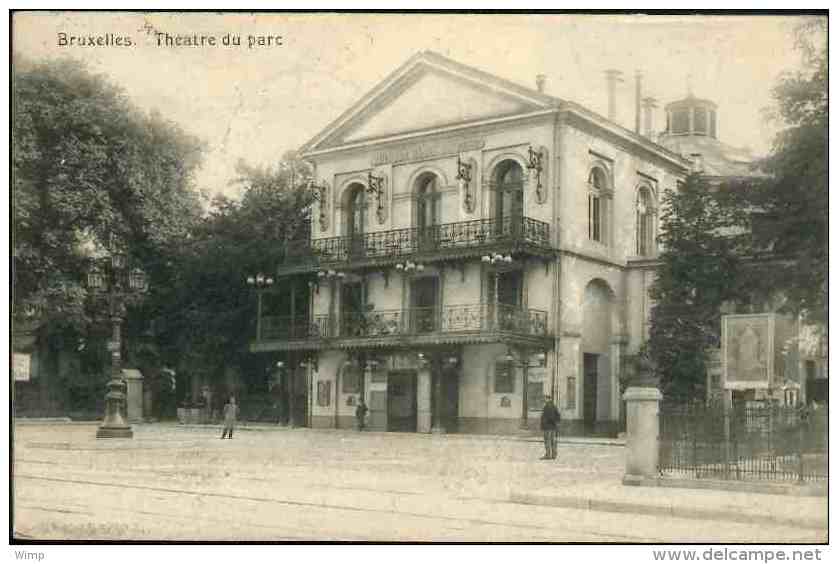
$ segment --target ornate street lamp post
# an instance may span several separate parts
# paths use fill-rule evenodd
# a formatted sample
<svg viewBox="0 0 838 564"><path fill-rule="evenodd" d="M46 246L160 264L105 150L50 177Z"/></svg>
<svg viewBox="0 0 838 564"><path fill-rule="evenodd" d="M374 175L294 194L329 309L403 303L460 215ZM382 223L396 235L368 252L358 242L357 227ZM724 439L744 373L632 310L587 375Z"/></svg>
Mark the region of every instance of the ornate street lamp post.
<svg viewBox="0 0 838 564"><path fill-rule="evenodd" d="M126 315L125 301L129 296L141 294L147 290L146 275L140 268L128 268L125 254L111 248L108 257L100 265L94 265L89 271L87 277L87 286L96 293L106 293L108 298L109 317L112 327L112 334L107 346L111 356L110 380L107 385L105 418L96 433L97 438L132 438L133 434L131 427L127 422L127 385L122 376L122 359L121 354L122 344L121 327Z"/></svg>

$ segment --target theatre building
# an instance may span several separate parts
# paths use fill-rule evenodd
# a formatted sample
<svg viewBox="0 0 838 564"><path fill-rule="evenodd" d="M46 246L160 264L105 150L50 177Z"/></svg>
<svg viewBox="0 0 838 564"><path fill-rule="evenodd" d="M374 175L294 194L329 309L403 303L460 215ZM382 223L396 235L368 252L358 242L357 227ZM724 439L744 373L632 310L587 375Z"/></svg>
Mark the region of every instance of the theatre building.
<svg viewBox="0 0 838 564"><path fill-rule="evenodd" d="M369 408L368 426L374 429L424 432L513 433L525 428L536 429L545 394L555 397L566 431L614 431L620 419L621 358L637 350L648 332L649 297L656 254L657 207L663 193L688 174L691 162L641 134L572 102L545 93L543 76L532 90L431 52L421 52L402 65L303 147L302 156L314 165L316 179L310 238L289 242L282 263L276 266L274 290L288 296L281 311L260 308L257 332L250 351L280 359L296 423L327 428L353 428L355 407L362 397Z"/></svg>

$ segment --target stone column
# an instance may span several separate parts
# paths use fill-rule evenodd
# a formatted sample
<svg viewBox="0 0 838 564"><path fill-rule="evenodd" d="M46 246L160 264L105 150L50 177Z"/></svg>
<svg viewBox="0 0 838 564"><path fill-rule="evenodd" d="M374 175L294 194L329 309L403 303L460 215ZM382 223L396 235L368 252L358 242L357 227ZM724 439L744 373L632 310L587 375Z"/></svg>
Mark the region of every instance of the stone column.
<svg viewBox="0 0 838 564"><path fill-rule="evenodd" d="M658 410L662 395L656 387L629 387L623 397L626 401L627 417L626 470L623 480L623 485L642 485L649 480L656 479L657 473L659 441L658 436L659 429Z"/></svg>
<svg viewBox="0 0 838 564"><path fill-rule="evenodd" d="M426 368L421 368L417 373L417 432L422 433L430 433L432 429L432 416L431 409L432 379L430 370Z"/></svg>
<svg viewBox="0 0 838 564"><path fill-rule="evenodd" d="M143 417L143 375L139 370L133 369L122 369L123 378L126 380L127 385L126 410L126 418L128 422L132 422L141 421Z"/></svg>

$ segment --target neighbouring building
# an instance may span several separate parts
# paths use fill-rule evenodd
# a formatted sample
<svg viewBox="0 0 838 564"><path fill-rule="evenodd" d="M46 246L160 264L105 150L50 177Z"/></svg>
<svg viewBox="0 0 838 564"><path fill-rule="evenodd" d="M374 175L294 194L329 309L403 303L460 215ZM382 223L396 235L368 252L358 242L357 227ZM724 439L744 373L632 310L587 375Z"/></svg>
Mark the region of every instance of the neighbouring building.
<svg viewBox="0 0 838 564"><path fill-rule="evenodd" d="M285 298L261 305L252 352L280 359L283 386L296 424L349 429L360 397L369 405L369 428L385 430L509 433L528 427L535 430L545 394L556 397L566 431L615 431L621 416L621 374L623 357L640 347L648 331L649 306L648 289L654 276L658 203L664 190L671 189L691 171L691 161L641 134L570 101L545 94L543 75L532 90L425 50L410 59L304 146L301 154L315 166L315 199L310 239L289 242L273 290Z"/></svg>

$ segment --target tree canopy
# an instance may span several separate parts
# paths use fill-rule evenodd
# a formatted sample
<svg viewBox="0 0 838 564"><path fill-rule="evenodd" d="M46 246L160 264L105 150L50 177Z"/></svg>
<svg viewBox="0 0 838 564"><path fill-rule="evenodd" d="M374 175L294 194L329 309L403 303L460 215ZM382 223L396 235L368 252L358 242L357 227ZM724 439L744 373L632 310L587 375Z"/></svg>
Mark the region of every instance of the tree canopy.
<svg viewBox="0 0 838 564"><path fill-rule="evenodd" d="M705 373L704 356L707 348L719 346L720 320L723 307L729 303L748 301L755 291L750 277L757 273L741 260L750 248L750 234L744 227L747 216L746 210L730 204L726 192L711 189L700 175L693 174L675 191L667 191L662 198L660 242L662 249L657 277L650 294L654 301L648 347L657 367L665 395L676 400L700 396L703 389Z"/></svg>
<svg viewBox="0 0 838 564"><path fill-rule="evenodd" d="M111 240L119 241L123 250L155 278L160 278L166 248L184 238L202 212L199 197L194 188L193 175L201 159L202 143L156 113L148 115L135 108L124 91L102 76L95 75L80 62L66 59L34 63L17 58L13 67L12 114L13 296L15 306L36 306L49 327L82 327L89 319L84 307L87 293L82 283L89 261L89 245L105 246Z"/></svg>
<svg viewBox="0 0 838 564"><path fill-rule="evenodd" d="M828 226L828 68L825 37L826 18L817 18L806 21L796 29L796 45L803 57L803 67L800 71L783 73L772 91L775 104L767 114L783 127L774 140L772 154L759 165L768 176L760 180L747 182L747 189L739 190L740 204L758 211L754 242L755 252L769 250L775 267L766 272L775 288L785 296L787 309L794 313L802 313L815 322L825 321L827 304Z"/></svg>
<svg viewBox="0 0 838 564"><path fill-rule="evenodd" d="M172 259L177 265L177 274L167 286L156 289L148 315L157 320L156 328L165 360L174 366L187 366L194 370L212 374L246 352L246 345L255 335L255 297L245 281L246 275L260 273L271 275L282 258L286 240L309 236L308 214L311 197L308 185L311 175L311 167L288 152L275 167L258 167L241 162L237 168L238 176L233 182L241 188L241 198L216 197L213 201L208 214L200 221L189 240L178 248Z"/></svg>

